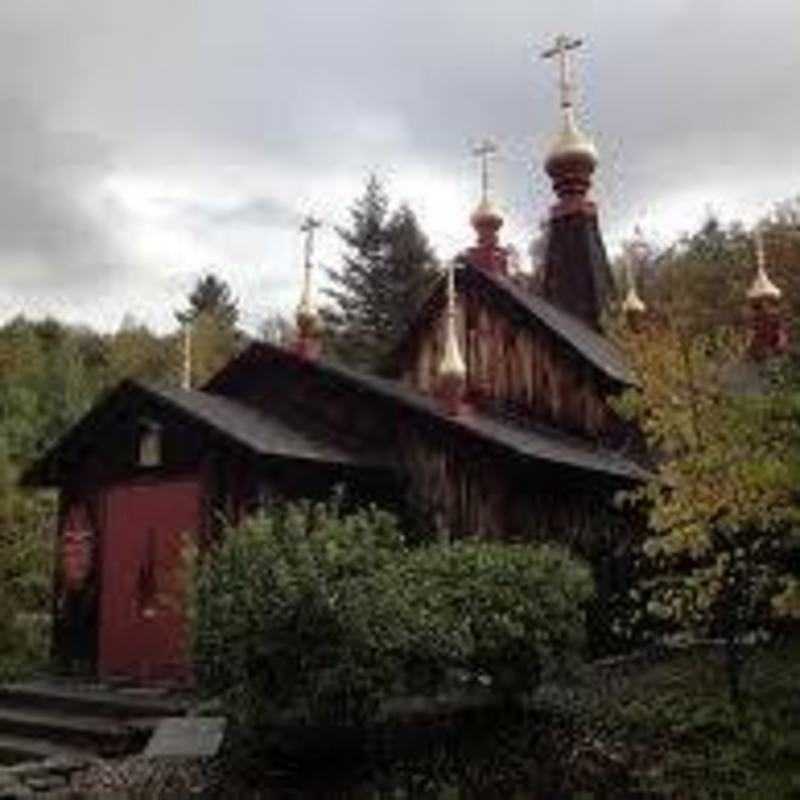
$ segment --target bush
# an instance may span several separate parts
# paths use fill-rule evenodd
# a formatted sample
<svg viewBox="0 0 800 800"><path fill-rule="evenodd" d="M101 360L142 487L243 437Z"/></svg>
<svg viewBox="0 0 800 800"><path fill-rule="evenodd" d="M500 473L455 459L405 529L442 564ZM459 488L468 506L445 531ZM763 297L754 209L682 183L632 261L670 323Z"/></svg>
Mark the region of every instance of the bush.
<svg viewBox="0 0 800 800"><path fill-rule="evenodd" d="M274 712L290 712L306 722L360 723L376 717L384 700L411 692L434 693L460 685L455 676L479 678L504 691L532 689L545 673L556 674L581 651L585 629L582 607L592 591L588 570L558 548L480 543L408 547L393 516L372 508L344 516L335 505L291 505L227 531L222 542L197 565L194 584L193 637L197 676L204 691L225 696L238 716L255 722Z"/></svg>

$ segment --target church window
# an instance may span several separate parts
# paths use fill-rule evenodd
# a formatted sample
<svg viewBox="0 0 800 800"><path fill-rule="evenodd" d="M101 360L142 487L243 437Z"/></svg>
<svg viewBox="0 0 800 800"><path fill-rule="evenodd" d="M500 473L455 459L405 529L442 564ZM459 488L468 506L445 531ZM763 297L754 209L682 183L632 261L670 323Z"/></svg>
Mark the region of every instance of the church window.
<svg viewBox="0 0 800 800"><path fill-rule="evenodd" d="M139 433L138 446L138 465L144 467L152 467L159 466L162 462L162 427L157 423L147 420L142 422Z"/></svg>

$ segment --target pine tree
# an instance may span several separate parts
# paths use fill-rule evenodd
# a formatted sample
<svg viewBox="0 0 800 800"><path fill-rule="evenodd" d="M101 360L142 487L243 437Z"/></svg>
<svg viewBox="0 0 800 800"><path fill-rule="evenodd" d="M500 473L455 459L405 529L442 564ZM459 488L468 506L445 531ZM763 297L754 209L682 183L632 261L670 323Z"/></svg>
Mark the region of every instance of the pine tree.
<svg viewBox="0 0 800 800"><path fill-rule="evenodd" d="M326 346L334 357L356 368L383 374L391 373L390 355L415 314L430 284L433 272L429 265L434 259L434 254L411 209L404 205L390 215L388 197L379 179L373 175L368 179L364 193L351 207L351 227L337 230L346 247L341 270L327 270L333 286L324 290L334 305L321 310L327 333Z"/></svg>
<svg viewBox="0 0 800 800"><path fill-rule="evenodd" d="M236 327L239 316L238 304L228 284L210 272L198 280L188 298L188 309L175 312L176 319L182 324L191 326L191 352L192 356L191 377L193 386L203 384L237 352L242 340L241 334Z"/></svg>

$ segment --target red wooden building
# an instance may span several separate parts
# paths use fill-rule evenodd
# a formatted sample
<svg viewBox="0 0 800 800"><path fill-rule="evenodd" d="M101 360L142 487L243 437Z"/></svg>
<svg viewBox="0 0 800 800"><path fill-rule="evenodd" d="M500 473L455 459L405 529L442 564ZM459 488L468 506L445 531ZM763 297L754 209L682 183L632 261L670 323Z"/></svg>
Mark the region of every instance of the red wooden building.
<svg viewBox="0 0 800 800"><path fill-rule="evenodd" d="M287 349L263 343L252 344L200 390L161 389L127 380L101 402L28 472L26 484L60 488L55 648L65 659L87 662L102 676L127 675L143 680L186 677L188 671L181 599L181 548L184 535L202 543L214 535L220 513L234 520L276 498L325 497L336 484L345 484L353 494L415 514L435 535L528 539L560 537L591 556L611 546L595 539L597 515L611 513L613 493L642 479L646 473L630 455L633 439L606 402L631 382L626 363L600 330L600 314L614 289L594 205L586 196L597 159L592 144L578 131L568 102L563 109L563 128L545 161L558 199L551 211L545 268L535 285L510 272L509 252L498 239L503 218L485 196L472 218L478 241L458 258L458 266L439 282L397 352L397 380L379 379L329 363L318 351L314 314L305 302L298 313L299 342Z"/></svg>

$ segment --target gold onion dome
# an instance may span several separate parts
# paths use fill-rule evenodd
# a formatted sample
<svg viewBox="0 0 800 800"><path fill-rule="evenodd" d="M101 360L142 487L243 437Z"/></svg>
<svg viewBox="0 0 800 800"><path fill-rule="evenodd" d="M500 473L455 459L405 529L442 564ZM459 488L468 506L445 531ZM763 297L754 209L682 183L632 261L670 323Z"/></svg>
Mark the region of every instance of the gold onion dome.
<svg viewBox="0 0 800 800"><path fill-rule="evenodd" d="M756 277L747 292L748 299L753 300L769 299L778 300L782 297L782 291L771 281L766 271L766 262L762 236L759 230L755 232L755 244L758 267Z"/></svg>
<svg viewBox="0 0 800 800"><path fill-rule="evenodd" d="M439 367L439 377L452 381L462 382L466 375L466 367L458 343L455 320L456 316L455 301L455 285L454 278L455 264L451 263L447 270L447 304L445 338L443 355Z"/></svg>
<svg viewBox="0 0 800 800"><path fill-rule="evenodd" d="M752 300L763 299L780 299L782 295L781 291L771 280L763 268L759 268L756 277L747 292L747 297Z"/></svg>
<svg viewBox="0 0 800 800"><path fill-rule="evenodd" d="M644 313L646 310L646 306L639 296L633 283L631 283L629 287L626 295L623 301L622 308L625 313Z"/></svg>
<svg viewBox="0 0 800 800"><path fill-rule="evenodd" d="M488 198L484 197L473 212L470 218L471 224L476 228L485 225L489 225L499 227L503 224L503 217L502 213L496 205L491 202Z"/></svg>
<svg viewBox="0 0 800 800"><path fill-rule="evenodd" d="M545 164L547 170L560 163L567 161L579 160L587 162L594 168L598 162L598 152L592 141L580 131L576 123L572 106L567 106L562 108L562 128L553 140L547 152Z"/></svg>

